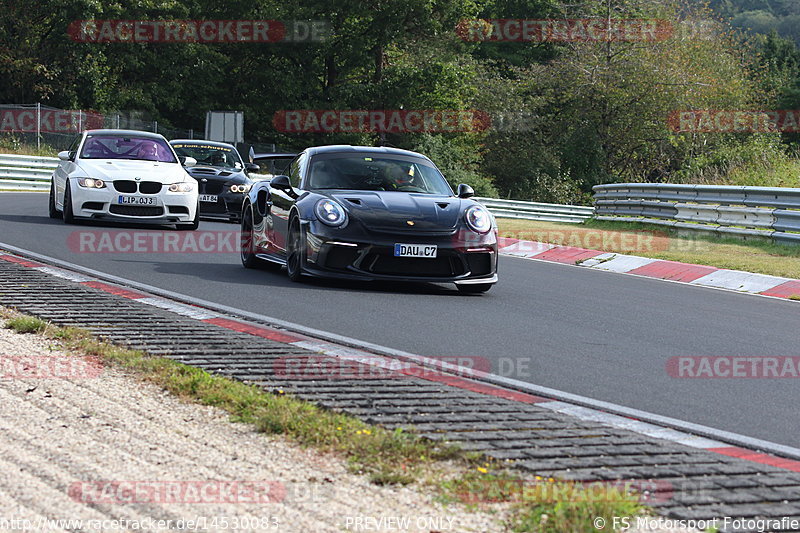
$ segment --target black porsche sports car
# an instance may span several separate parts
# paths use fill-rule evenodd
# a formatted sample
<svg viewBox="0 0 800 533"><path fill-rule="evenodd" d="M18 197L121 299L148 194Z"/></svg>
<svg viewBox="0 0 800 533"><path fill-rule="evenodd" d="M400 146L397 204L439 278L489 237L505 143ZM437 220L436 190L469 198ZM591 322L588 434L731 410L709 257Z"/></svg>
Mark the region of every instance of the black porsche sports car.
<svg viewBox="0 0 800 533"><path fill-rule="evenodd" d="M215 141L178 139L169 142L179 156L190 156L198 162L194 166L186 167L187 172L199 183L200 215L205 218L220 218L238 222L242 211L243 201L253 182L248 176L248 172L259 172L258 165L244 162L235 147L229 144Z"/></svg>
<svg viewBox="0 0 800 533"><path fill-rule="evenodd" d="M497 229L493 216L479 203L471 199L472 188L461 184L456 196L445 179L430 159L418 153L385 147L341 146L324 146L305 149L290 163L288 174L275 176L270 182L256 182L243 203L241 257L244 267L286 266L290 279L297 281L304 275L346 279L454 282L461 292L486 292L497 280Z"/></svg>

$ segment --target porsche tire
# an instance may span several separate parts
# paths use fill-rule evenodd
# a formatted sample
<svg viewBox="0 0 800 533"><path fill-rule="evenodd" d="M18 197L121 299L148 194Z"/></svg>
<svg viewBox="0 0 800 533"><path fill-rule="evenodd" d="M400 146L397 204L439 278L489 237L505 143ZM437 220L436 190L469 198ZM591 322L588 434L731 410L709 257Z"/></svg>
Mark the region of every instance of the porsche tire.
<svg viewBox="0 0 800 533"><path fill-rule="evenodd" d="M302 240L302 234L298 217L294 218L290 223L290 227L287 242L287 254L286 263L288 276L291 281L298 282L302 279L302 267L304 248Z"/></svg>

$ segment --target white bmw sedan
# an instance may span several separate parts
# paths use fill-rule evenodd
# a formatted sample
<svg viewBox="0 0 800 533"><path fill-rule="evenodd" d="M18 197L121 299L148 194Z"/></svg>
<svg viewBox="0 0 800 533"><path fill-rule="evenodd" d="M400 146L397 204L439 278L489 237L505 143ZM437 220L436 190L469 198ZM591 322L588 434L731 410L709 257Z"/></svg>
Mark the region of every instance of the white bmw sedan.
<svg viewBox="0 0 800 533"><path fill-rule="evenodd" d="M58 154L60 162L52 177L49 204L50 218L62 218L68 224L83 219L102 219L140 223L173 224L179 229L195 230L198 226L198 183L185 170L182 163L191 166L195 161L191 158L179 158L164 137L158 134L139 131L102 129L87 131L75 139L69 149Z"/></svg>

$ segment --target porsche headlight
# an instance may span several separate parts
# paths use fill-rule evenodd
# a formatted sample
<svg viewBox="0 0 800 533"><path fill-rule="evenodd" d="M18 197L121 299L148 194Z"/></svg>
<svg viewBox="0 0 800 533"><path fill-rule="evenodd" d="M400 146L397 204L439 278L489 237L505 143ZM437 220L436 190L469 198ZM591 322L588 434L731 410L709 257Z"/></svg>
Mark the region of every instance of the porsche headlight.
<svg viewBox="0 0 800 533"><path fill-rule="evenodd" d="M78 182L80 186L88 188L95 188L99 189L101 188L105 188L106 186L103 180L99 179L89 178L79 178Z"/></svg>
<svg viewBox="0 0 800 533"><path fill-rule="evenodd" d="M486 233L490 231L492 227L492 219L490 213L483 207L479 205L473 205L466 210L465 215L466 222L469 228L478 233Z"/></svg>
<svg viewBox="0 0 800 533"><path fill-rule="evenodd" d="M335 201L328 199L323 199L318 201L315 207L315 214L320 221L331 226L342 226L346 221L346 214L343 207Z"/></svg>
<svg viewBox="0 0 800 533"><path fill-rule="evenodd" d="M194 183L190 182L181 182L179 183L174 183L170 185L168 190L171 192L181 192L186 193L194 191Z"/></svg>
<svg viewBox="0 0 800 533"><path fill-rule="evenodd" d="M230 191L233 193L247 193L251 189L252 185L248 184L235 184L230 186Z"/></svg>

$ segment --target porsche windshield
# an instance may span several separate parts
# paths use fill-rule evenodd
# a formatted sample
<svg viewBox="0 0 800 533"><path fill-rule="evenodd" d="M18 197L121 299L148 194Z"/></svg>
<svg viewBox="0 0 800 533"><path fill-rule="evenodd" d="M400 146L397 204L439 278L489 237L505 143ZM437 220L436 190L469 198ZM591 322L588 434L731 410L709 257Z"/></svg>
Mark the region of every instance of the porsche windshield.
<svg viewBox="0 0 800 533"><path fill-rule="evenodd" d="M363 155L348 154L344 156L335 156L323 155L312 159L307 189L333 189L390 191L424 193L451 196L452 191L442 174L429 162L423 159L403 156Z"/></svg>
<svg viewBox="0 0 800 533"><path fill-rule="evenodd" d="M240 156L233 148L208 144L196 143L175 143L171 145L179 156L188 156L193 158L197 161L197 165L202 165L233 169L239 169L243 168Z"/></svg>
<svg viewBox="0 0 800 533"><path fill-rule="evenodd" d="M122 136L104 136L88 136L84 144L80 159L116 159L143 160L173 163L177 162L172 151L166 142L157 138Z"/></svg>

